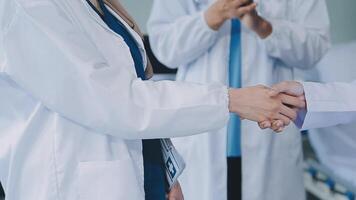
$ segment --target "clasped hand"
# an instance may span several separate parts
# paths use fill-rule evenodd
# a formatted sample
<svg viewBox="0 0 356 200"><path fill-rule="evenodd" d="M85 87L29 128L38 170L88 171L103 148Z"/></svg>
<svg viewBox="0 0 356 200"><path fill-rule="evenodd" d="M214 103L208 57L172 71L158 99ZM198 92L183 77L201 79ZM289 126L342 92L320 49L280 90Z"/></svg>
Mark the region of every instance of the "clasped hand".
<svg viewBox="0 0 356 200"><path fill-rule="evenodd" d="M259 16L256 10L257 4L251 0L217 0L206 10L205 15L205 19L209 27L214 30L218 30L227 20L236 19L240 20L246 27L257 34L261 38L265 38L272 33L272 25L266 20L263 17Z"/></svg>
<svg viewBox="0 0 356 200"><path fill-rule="evenodd" d="M263 129L270 128L277 132L283 131L284 127L289 125L291 122L296 120L299 109L305 109L306 105L303 87L299 82L283 82L282 83L275 85L271 88L264 86L257 86L238 89L230 89L229 93L230 97L230 102L229 107L230 111L239 115L242 119L246 119L258 122L260 127Z"/></svg>

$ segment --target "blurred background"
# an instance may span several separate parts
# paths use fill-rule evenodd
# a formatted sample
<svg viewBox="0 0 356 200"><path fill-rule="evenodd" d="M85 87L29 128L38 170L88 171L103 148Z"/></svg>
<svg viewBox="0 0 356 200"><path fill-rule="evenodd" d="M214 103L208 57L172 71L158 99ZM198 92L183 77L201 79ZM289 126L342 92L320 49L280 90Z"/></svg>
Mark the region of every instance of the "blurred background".
<svg viewBox="0 0 356 200"><path fill-rule="evenodd" d="M351 125L339 126L325 129L311 130L303 133L303 137L305 161L305 185L308 192L308 200L355 200L356 188L356 138L349 135L356 135L356 123ZM333 46L330 51L326 56L318 65L315 70L300 72L306 80L313 81L327 82L334 81L350 81L356 78L356 14L356 0L327 0L331 23L331 34ZM145 34L146 32L146 23L149 15L153 0L120 0L138 22ZM150 55L155 67L156 79L174 79L175 71L167 69L157 61L149 51ZM0 200L3 200L4 194L0 185ZM146 36L146 44L149 49L149 42Z"/></svg>

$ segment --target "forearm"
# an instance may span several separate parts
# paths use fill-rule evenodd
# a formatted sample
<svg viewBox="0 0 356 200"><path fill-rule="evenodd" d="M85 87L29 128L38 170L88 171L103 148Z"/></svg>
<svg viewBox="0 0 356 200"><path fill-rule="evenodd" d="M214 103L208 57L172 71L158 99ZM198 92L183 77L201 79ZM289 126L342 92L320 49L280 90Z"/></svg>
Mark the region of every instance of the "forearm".
<svg viewBox="0 0 356 200"><path fill-rule="evenodd" d="M268 55L279 60L289 67L306 68L311 68L320 60L327 51L330 45L329 30L330 23L326 4L324 0L298 0L290 2L290 6L285 7L290 14L283 19L274 19L267 16L265 17L271 24L273 28L272 34L264 40Z"/></svg>
<svg viewBox="0 0 356 200"><path fill-rule="evenodd" d="M307 105L307 111L305 115L303 115L297 124L300 127L304 129L317 128L328 126L333 126L333 125L349 123L352 121L356 120L356 97L355 93L356 81L352 84L342 83L331 83L327 84L313 83L307 82L303 83Z"/></svg>
<svg viewBox="0 0 356 200"><path fill-rule="evenodd" d="M300 68L304 69L314 67L317 62L322 58L329 48L330 44L328 30L326 29L311 29L307 28L302 25L287 21L283 20L278 20L276 21L271 21L273 32L264 40L266 48L268 55L276 59L280 60L288 66Z"/></svg>
<svg viewBox="0 0 356 200"><path fill-rule="evenodd" d="M151 18L149 24L149 31L151 46L155 54L161 62L170 67L174 68L187 63L194 61L207 51L215 42L218 38L218 32L210 28L206 23L204 13L197 13L192 15L186 15L172 20L168 22L160 22L159 19Z"/></svg>

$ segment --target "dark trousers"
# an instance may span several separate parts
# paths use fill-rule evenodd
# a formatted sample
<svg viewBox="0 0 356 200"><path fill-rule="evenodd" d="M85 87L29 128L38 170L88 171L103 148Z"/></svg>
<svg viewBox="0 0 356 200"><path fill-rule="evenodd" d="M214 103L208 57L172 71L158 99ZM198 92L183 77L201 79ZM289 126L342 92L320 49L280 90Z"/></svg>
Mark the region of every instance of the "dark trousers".
<svg viewBox="0 0 356 200"><path fill-rule="evenodd" d="M5 199L5 195L1 184L0 182L0 200L1 200Z"/></svg>
<svg viewBox="0 0 356 200"><path fill-rule="evenodd" d="M144 182L145 196L145 200L166 200L166 180L164 164L162 156L160 140L143 140L143 146L144 168Z"/></svg>
<svg viewBox="0 0 356 200"><path fill-rule="evenodd" d="M242 165L241 157L236 157L232 158L227 158L228 168L228 200L241 200L242 198Z"/></svg>

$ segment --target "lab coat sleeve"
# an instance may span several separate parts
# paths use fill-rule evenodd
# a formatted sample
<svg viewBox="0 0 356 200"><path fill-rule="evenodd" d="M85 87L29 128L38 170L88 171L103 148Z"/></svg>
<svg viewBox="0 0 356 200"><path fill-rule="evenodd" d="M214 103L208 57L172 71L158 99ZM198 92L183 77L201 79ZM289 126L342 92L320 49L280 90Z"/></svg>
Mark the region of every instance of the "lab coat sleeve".
<svg viewBox="0 0 356 200"><path fill-rule="evenodd" d="M324 0L296 0L285 3L293 3L293 10L286 11L292 14L291 20L267 18L271 23L273 27L273 31L271 35L265 39L266 48L269 56L278 59L288 66L304 69L313 67L322 57L326 53L330 46L329 31L329 19L326 4Z"/></svg>
<svg viewBox="0 0 356 200"><path fill-rule="evenodd" d="M340 124L346 124L356 120L356 81L352 83L334 83L324 84L308 82L303 83L304 87L307 104L307 112L302 114L298 121L296 123L300 128L306 130L306 129L319 128L337 125Z"/></svg>
<svg viewBox="0 0 356 200"><path fill-rule="evenodd" d="M207 24L204 17L204 13L202 12L191 14L186 10L187 3L182 2L182 0L173 0L169 1L165 0L155 0L148 24L148 30L150 38L150 43L155 56L164 64L171 68L176 68L180 66L194 61L207 51L214 44L218 37L218 32L211 29Z"/></svg>
<svg viewBox="0 0 356 200"><path fill-rule="evenodd" d="M7 59L5 70L8 76L27 92L49 109L78 124L99 133L107 134L127 139L167 138L197 134L213 129L219 129L225 125L229 117L227 87L218 85L203 85L166 81L156 82L137 79L135 73L131 62L125 62L109 65L85 33L67 17L67 15L47 1L37 1L36 4L19 5L19 11L5 37L5 48ZM117 44L125 47L121 42Z"/></svg>

